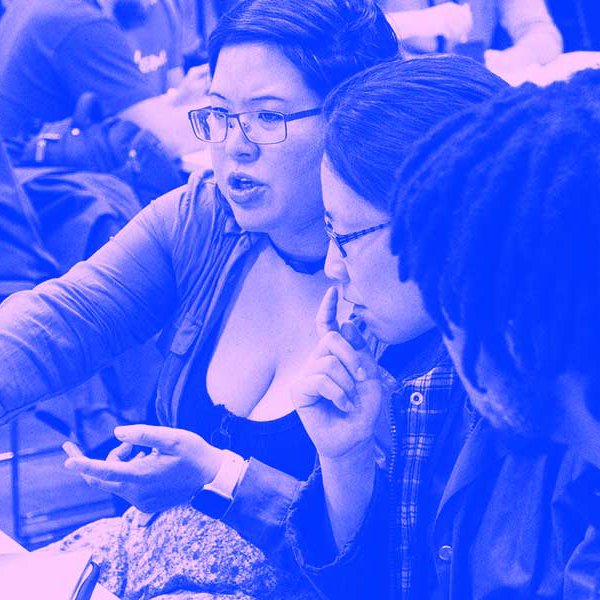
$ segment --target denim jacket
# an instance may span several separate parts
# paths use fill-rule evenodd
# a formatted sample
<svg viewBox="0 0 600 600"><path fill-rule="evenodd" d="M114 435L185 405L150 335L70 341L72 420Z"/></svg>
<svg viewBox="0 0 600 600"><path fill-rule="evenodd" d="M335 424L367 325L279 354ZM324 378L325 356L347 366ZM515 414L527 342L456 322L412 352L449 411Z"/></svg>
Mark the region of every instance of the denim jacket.
<svg viewBox="0 0 600 600"><path fill-rule="evenodd" d="M80 384L127 349L148 340L161 330L159 345L165 357L158 384L156 408L160 424L177 427L178 404L185 395L195 393L189 384L191 365L203 348L207 333L226 305L229 295L259 252L266 237L241 231L210 177L206 174L192 178L189 184L153 201L91 258L78 264L60 278L47 281L32 290L14 294L0 307L0 422L5 422L29 406L62 393ZM278 552L288 508L299 487L297 480L251 458L249 467L223 520L256 545Z"/></svg>

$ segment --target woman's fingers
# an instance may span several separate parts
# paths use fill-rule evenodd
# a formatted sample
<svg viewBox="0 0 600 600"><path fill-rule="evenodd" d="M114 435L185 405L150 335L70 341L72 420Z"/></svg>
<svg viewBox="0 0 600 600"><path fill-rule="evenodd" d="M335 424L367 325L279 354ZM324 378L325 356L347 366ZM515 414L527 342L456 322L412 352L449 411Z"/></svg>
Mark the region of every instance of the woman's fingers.
<svg viewBox="0 0 600 600"><path fill-rule="evenodd" d="M76 471L80 474L107 481L112 481L116 482L133 480L137 473L132 462L111 461L110 462L82 457L68 458L65 462L65 467L70 470Z"/></svg>
<svg viewBox="0 0 600 600"><path fill-rule="evenodd" d="M348 397L352 397L356 393L355 380L337 357L330 354L319 358L315 363L315 372L327 375Z"/></svg>
<svg viewBox="0 0 600 600"><path fill-rule="evenodd" d="M330 331L320 340L313 357L317 359L322 356L333 355L337 357L352 376L356 379L358 371L362 363L362 354L355 350L349 342L338 332Z"/></svg>
<svg viewBox="0 0 600 600"><path fill-rule="evenodd" d="M340 334L355 350L359 351L365 348L367 344L358 327L355 322L349 321L344 321L340 327Z"/></svg>
<svg viewBox="0 0 600 600"><path fill-rule="evenodd" d="M131 455L133 449L133 445L129 442L124 442L109 452L106 459L108 461L125 461L129 459Z"/></svg>
<svg viewBox="0 0 600 600"><path fill-rule="evenodd" d="M167 427L144 425L117 426L114 431L115 437L123 442L128 442L132 444L151 448L155 448L166 454L172 454L176 451L179 444L178 430Z"/></svg>
<svg viewBox="0 0 600 600"><path fill-rule="evenodd" d="M343 412L349 412L352 407L352 402L344 390L326 374L320 373L306 376L303 380L301 387L294 396L294 402L296 409L308 408L325 400L330 402L339 410Z"/></svg>
<svg viewBox="0 0 600 600"><path fill-rule="evenodd" d="M325 336L330 332L338 331L337 315L338 291L336 287L330 287L326 292L322 300L316 315L315 323L318 336L321 338Z"/></svg>
<svg viewBox="0 0 600 600"><path fill-rule="evenodd" d="M74 442L67 441L63 443L62 447L65 453L70 457L80 457L85 456L81 450Z"/></svg>
<svg viewBox="0 0 600 600"><path fill-rule="evenodd" d="M119 482L108 481L90 476L82 475L88 486L110 493L119 495L123 488L123 484Z"/></svg>

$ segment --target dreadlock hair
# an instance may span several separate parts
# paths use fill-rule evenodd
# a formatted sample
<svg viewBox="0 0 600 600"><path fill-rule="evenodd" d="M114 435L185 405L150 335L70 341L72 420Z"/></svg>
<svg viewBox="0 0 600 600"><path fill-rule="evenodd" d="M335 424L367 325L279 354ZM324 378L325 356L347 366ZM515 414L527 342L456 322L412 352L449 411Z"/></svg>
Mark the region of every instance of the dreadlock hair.
<svg viewBox="0 0 600 600"><path fill-rule="evenodd" d="M241 0L221 17L209 40L208 49L210 71L213 75L219 54L224 46L245 43L263 43L276 45L302 74L306 84L323 98L338 84L355 73L372 65L395 56L399 51L398 42L393 30L374 0L249 0Z"/></svg>
<svg viewBox="0 0 600 600"><path fill-rule="evenodd" d="M544 90L528 84L451 119L423 140L398 172L394 200L393 252L399 255L400 278L414 280L421 290L427 310L447 337L451 337L449 321L462 329L466 337L462 365L465 376L478 388L475 367L481 348L485 350L503 374L523 382L522 391L541 390L536 416L544 418L544 412L552 409L551 390L560 374L573 372L584 376L593 390L600 393L598 346L600 339L600 72L591 70L575 76L571 82L555 83ZM527 397L514 398L517 407L532 411ZM600 407L588 406L600 418Z"/></svg>
<svg viewBox="0 0 600 600"><path fill-rule="evenodd" d="M394 185L395 170L405 158L411 146L427 132L451 115L487 100L508 85L472 59L450 55L439 55L403 60L399 57L363 71L341 84L326 98L323 111L327 124L325 139L325 155L334 170L350 188L377 208L385 212L389 210L389 197Z"/></svg>

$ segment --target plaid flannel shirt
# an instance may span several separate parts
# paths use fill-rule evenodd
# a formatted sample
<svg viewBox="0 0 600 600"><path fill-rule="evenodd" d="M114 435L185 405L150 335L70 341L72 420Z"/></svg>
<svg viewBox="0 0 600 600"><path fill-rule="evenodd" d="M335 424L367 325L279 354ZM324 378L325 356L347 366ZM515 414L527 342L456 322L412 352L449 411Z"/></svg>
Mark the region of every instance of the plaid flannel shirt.
<svg viewBox="0 0 600 600"><path fill-rule="evenodd" d="M380 360L390 392L387 410L387 420L391 437L387 451L386 471L391 494L391 578L394 597L408 598L410 594L417 546L416 535L417 522L423 513L424 487L429 481L427 474L432 461L434 448L443 428L453 401L464 402L466 396L457 374L436 333L429 333L409 344L384 352Z"/></svg>

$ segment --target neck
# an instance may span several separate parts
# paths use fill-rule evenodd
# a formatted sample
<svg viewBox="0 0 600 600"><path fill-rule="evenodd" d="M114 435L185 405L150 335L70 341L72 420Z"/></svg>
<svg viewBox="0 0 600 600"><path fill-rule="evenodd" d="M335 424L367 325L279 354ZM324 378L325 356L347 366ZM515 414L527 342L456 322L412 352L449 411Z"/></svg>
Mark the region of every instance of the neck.
<svg viewBox="0 0 600 600"><path fill-rule="evenodd" d="M269 237L274 246L283 253L299 260L313 261L324 258L327 252L328 245L328 241L323 224L321 216L300 228L288 229L279 229L268 233Z"/></svg>

